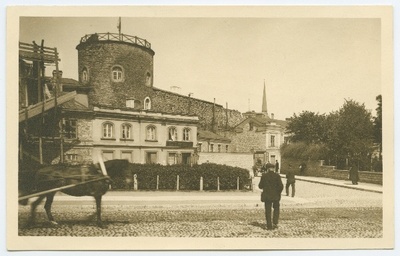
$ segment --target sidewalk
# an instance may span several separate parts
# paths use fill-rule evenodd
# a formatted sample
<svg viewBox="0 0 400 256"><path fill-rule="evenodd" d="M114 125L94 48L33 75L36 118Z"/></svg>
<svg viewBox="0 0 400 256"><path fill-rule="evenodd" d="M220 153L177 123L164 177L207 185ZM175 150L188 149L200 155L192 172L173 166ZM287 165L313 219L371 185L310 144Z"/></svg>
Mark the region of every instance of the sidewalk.
<svg viewBox="0 0 400 256"><path fill-rule="evenodd" d="M129 204L129 202L136 203L147 202L151 202L155 204L163 202L168 202L174 204L188 204L197 202L202 204L213 203L259 203L261 189L258 189L258 184L261 177L254 177L253 180L254 191L115 191L109 190L103 197L103 201L108 202L123 202ZM327 185L347 188L378 193L382 193L382 186L377 184L361 183L354 185L350 181L344 180L337 180L328 178L318 177L296 176L296 181L302 181L323 184ZM59 202L78 201L82 202L87 201L93 201L93 197L88 196L80 197L73 197L60 193L54 198L55 202ZM285 180L285 175L281 173L281 177Z"/></svg>
<svg viewBox="0 0 400 256"><path fill-rule="evenodd" d="M321 177L296 176L296 180L298 180L310 182L323 184L335 186L342 187L359 190L372 192L381 193L383 192L383 186L381 185L376 184L359 182L358 185L353 185L350 180L338 180L329 178ZM280 174L282 178L286 178L284 174Z"/></svg>

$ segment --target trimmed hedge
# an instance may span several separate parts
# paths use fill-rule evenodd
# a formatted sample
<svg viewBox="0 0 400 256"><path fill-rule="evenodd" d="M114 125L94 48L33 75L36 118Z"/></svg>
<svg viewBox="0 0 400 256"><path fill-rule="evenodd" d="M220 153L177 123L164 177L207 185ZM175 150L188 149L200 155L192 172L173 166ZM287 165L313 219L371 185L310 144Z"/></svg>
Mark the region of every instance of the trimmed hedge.
<svg viewBox="0 0 400 256"><path fill-rule="evenodd" d="M139 190L156 190L157 186L157 174L159 178L158 190L176 190L177 184L177 175L179 175L179 190L200 190L200 177L203 177L203 190L217 190L217 178L219 176L220 190L232 190L237 189L237 179L239 176L239 189L241 190L250 188L251 180L248 169L210 163L203 163L205 164L191 166L187 165L167 165L167 166L156 164L129 164L133 175L136 175ZM133 184L127 188L122 177L114 180L112 186L113 190L133 190Z"/></svg>

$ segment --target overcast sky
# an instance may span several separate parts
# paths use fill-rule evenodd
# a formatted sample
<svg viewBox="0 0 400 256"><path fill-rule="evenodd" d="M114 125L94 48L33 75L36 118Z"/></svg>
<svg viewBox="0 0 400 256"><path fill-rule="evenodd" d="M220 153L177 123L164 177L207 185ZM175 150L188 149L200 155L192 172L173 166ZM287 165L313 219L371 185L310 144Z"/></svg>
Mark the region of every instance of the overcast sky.
<svg viewBox="0 0 400 256"><path fill-rule="evenodd" d="M211 101L215 98L217 103L244 112L250 110L261 111L263 85L266 84L268 112L275 114L275 118L285 119L306 110L322 113L327 113L338 110L343 104L345 99L352 99L365 104L374 116L377 104L375 97L381 93L381 43L380 38L381 28L379 19L323 18L316 19L306 18L301 19L287 18L132 18L122 17L122 33L147 39L155 52L154 61L154 87L170 90L171 86L179 86L181 94L193 93L192 97ZM46 47L56 47L60 53L60 68L63 72L63 76L78 80L77 50L74 48L79 44L80 38L86 34L110 32L117 33L118 16L114 18L20 18L20 41L29 43L35 40L39 45L43 38ZM51 74L49 69L47 75Z"/></svg>

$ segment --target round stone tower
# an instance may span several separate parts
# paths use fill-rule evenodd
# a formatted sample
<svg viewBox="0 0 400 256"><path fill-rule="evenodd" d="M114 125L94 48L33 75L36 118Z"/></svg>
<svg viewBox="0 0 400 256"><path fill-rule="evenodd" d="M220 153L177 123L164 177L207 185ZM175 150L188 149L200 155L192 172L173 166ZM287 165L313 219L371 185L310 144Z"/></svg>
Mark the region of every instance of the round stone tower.
<svg viewBox="0 0 400 256"><path fill-rule="evenodd" d="M93 87L89 94L89 101L90 105L105 105L118 108L126 106L126 100L133 99L143 105L145 98L152 94L153 78L153 58L155 53L151 48L151 44L144 39L123 34L103 33L98 33L83 36L76 48L78 51L78 70L80 84Z"/></svg>

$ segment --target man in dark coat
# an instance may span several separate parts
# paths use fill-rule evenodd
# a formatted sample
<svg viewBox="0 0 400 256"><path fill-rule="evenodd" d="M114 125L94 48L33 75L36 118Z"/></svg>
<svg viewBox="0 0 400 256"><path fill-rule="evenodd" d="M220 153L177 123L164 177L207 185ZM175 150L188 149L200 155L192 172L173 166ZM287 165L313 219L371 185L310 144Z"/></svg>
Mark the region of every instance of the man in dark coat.
<svg viewBox="0 0 400 256"><path fill-rule="evenodd" d="M292 186L292 197L294 197L295 193L295 175L293 169L292 170L291 165L289 165L289 168L286 174L286 180L287 178L286 187L286 195L289 196L289 187Z"/></svg>
<svg viewBox="0 0 400 256"><path fill-rule="evenodd" d="M280 168L278 160L276 160L275 167L275 172L278 173L279 173L279 170Z"/></svg>
<svg viewBox="0 0 400 256"><path fill-rule="evenodd" d="M260 181L259 186L260 189L263 189L261 200L265 205L265 213L267 225L267 229L269 230L277 228L279 217L280 205L281 193L283 189L283 184L280 175L273 171L274 165L270 165L267 169L267 173L263 174ZM272 222L271 219L271 206L274 208Z"/></svg>
<svg viewBox="0 0 400 256"><path fill-rule="evenodd" d="M352 184L357 185L359 180L359 176L358 171L356 167L350 167L349 172L349 177L352 182Z"/></svg>

